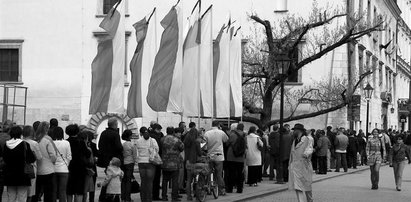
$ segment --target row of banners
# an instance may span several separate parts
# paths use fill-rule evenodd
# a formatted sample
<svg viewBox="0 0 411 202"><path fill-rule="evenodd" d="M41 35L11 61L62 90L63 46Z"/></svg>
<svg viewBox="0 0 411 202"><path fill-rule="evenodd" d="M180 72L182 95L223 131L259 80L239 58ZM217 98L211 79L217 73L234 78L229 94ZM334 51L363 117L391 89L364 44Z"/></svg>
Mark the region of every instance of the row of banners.
<svg viewBox="0 0 411 202"><path fill-rule="evenodd" d="M153 116L157 112L169 112L180 113L188 117L214 117L218 118L242 116L242 83L241 60L241 40L239 32L230 23L222 26L214 43L212 33L212 20L213 12L211 6L201 15L201 2L198 1L192 13L188 18L184 18L178 5L173 6L166 16L160 21L163 31L158 48L157 31L157 19L156 10L133 25L136 31L137 47L130 64L131 78L131 84L128 94L127 115L132 118ZM109 34L98 45L98 52L92 64L92 79L90 109L89 113L94 114L98 112L115 113L124 113L124 77L123 70L125 63L125 46L124 3L120 0L111 10L99 25ZM184 33L183 25L188 26L188 32Z"/></svg>

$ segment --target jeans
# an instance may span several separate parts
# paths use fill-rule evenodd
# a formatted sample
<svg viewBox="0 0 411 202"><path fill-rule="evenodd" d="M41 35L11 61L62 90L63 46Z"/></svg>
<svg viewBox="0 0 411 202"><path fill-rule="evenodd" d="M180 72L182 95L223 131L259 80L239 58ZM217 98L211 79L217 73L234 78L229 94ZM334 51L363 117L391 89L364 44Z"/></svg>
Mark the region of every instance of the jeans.
<svg viewBox="0 0 411 202"><path fill-rule="evenodd" d="M319 173L320 174L327 174L327 156L318 156L319 170L318 174Z"/></svg>
<svg viewBox="0 0 411 202"><path fill-rule="evenodd" d="M155 166L155 172L153 181L152 196L153 199L157 199L159 198L160 190L159 192L160 188L161 171L161 169L162 171L161 166Z"/></svg>
<svg viewBox="0 0 411 202"><path fill-rule="evenodd" d="M126 201L131 201L131 181L133 177L134 167L134 163L130 163L132 164L127 164L122 166L124 174L124 175L121 182L121 200Z"/></svg>
<svg viewBox="0 0 411 202"><path fill-rule="evenodd" d="M348 169L347 166L346 153L336 153L338 152L335 153L336 159L336 171L339 172L341 165L341 163L344 170L344 172L347 172Z"/></svg>
<svg viewBox="0 0 411 202"><path fill-rule="evenodd" d="M267 173L267 169L269 169L270 165L270 159L271 157L269 153L267 152L266 152L264 157L263 170L263 174L266 175Z"/></svg>
<svg viewBox="0 0 411 202"><path fill-rule="evenodd" d="M394 162L392 163L393 167L395 180L396 186L396 188L401 189L402 180L402 176L404 168L406 164L406 161L401 161L403 162Z"/></svg>
<svg viewBox="0 0 411 202"><path fill-rule="evenodd" d="M331 154L330 150L327 150L327 170L330 170L331 168Z"/></svg>
<svg viewBox="0 0 411 202"><path fill-rule="evenodd" d="M192 197L191 193L192 189L191 186L192 188L192 183L194 179L195 175L194 174L194 164L190 164L187 160L187 170L186 168L187 172L186 186L186 190L187 198L191 198Z"/></svg>
<svg viewBox="0 0 411 202"><path fill-rule="evenodd" d="M56 186L56 190L58 190L58 197L55 196L56 199L59 199L59 202L66 202L67 200L67 196L66 192L67 186L68 177L69 173L55 173L54 176L54 183ZM55 193L52 193L56 195L57 195L56 191Z"/></svg>
<svg viewBox="0 0 411 202"><path fill-rule="evenodd" d="M179 189L178 184L179 170L175 170L171 171L163 170L162 172L163 176L162 183L162 198L165 199L167 198L168 183L171 183L172 185L172 191L171 195L173 200L176 199L178 199L178 191Z"/></svg>
<svg viewBox="0 0 411 202"><path fill-rule="evenodd" d="M226 186L226 191L228 192L232 192L234 185L236 188L238 193L240 193L243 191L244 177L244 172L243 174L244 167L244 163L242 162L237 162L227 161L228 165L228 171L226 175L227 175L228 180Z"/></svg>
<svg viewBox="0 0 411 202"><path fill-rule="evenodd" d="M379 175L380 165L379 163L376 163L372 166L370 166L371 175L371 179L372 187L374 188L378 188L379 179Z"/></svg>
<svg viewBox="0 0 411 202"><path fill-rule="evenodd" d="M8 186L7 189L8 201L11 202L26 202L27 196L28 186Z"/></svg>
<svg viewBox="0 0 411 202"><path fill-rule="evenodd" d="M210 164L211 168L215 169L214 170L214 178L218 180L216 180L219 187L219 190L224 190L225 188L225 186L223 178L223 161L211 161Z"/></svg>
<svg viewBox="0 0 411 202"><path fill-rule="evenodd" d="M37 176L36 187L36 194L33 198L34 201L38 201L40 197L40 193L43 189L44 195L44 202L55 202L56 200L54 196L54 194L56 191L53 178L55 174L53 172L52 174L44 175L39 175Z"/></svg>
<svg viewBox="0 0 411 202"><path fill-rule="evenodd" d="M140 197L142 202L151 202L152 200L153 181L155 174L155 167L153 164L149 163L138 163L141 180L141 184Z"/></svg>

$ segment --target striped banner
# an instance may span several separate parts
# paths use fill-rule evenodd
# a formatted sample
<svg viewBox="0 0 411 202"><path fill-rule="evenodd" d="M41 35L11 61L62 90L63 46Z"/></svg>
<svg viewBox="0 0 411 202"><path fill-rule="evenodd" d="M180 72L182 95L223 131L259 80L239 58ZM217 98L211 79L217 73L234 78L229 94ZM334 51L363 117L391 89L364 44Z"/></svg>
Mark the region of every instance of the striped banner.
<svg viewBox="0 0 411 202"><path fill-rule="evenodd" d="M124 113L124 78L125 56L125 39L124 16L124 2L120 1L114 6L100 24L100 27L106 31L108 35L99 42L97 54L92 63L92 76L91 93L89 113L94 114L98 112L115 113Z"/></svg>
<svg viewBox="0 0 411 202"><path fill-rule="evenodd" d="M152 70L154 63L155 55L157 52L156 28L157 24L156 15L156 10L154 9L148 21L144 18L138 22L133 25L136 31L137 47L133 57L130 63L131 79L131 83L128 95L127 115L132 118L141 117L150 118L152 119L156 117L156 113L151 109L145 99L147 95L148 89L149 80L151 76Z"/></svg>
<svg viewBox="0 0 411 202"><path fill-rule="evenodd" d="M148 89L147 97L146 97L148 105L156 112L181 112L181 98L182 68L182 31L181 27L182 17L182 13L178 7L174 6L164 18L161 22L161 24L164 28L161 39L159 50L155 58L154 65L151 76Z"/></svg>

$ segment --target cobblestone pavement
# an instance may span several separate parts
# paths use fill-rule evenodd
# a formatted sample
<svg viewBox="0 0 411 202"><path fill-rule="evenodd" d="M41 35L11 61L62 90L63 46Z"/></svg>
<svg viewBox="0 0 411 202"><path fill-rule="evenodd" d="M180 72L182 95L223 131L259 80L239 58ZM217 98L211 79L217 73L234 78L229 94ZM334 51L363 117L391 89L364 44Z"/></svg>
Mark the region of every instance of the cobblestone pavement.
<svg viewBox="0 0 411 202"><path fill-rule="evenodd" d="M381 167L380 174L379 190L371 190L370 179L370 170L365 170L360 172L349 174L315 183L313 185L313 197L315 202L385 202L389 201L396 202L407 202L411 201L411 165L407 165L404 170L403 177L402 191L400 192L396 191L393 174L393 169L387 166ZM264 202L279 201L281 202L296 201L296 196L294 191L285 191L275 194L250 200L251 201L259 201Z"/></svg>

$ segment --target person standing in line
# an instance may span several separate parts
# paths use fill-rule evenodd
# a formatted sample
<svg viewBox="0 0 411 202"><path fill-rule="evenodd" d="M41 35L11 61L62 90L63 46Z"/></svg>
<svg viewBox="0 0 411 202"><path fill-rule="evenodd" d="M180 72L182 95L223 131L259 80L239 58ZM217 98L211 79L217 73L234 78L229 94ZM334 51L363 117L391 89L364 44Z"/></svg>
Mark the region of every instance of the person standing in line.
<svg viewBox="0 0 411 202"><path fill-rule="evenodd" d="M161 139L162 154L161 156L163 161L162 168L162 173L163 177L162 182L162 199L168 201L167 192L168 184L171 183L172 190L171 197L173 202L180 201L179 196L179 184L178 186L179 169L182 163L180 156L180 154L184 149L184 144L180 139L175 136L173 127L167 127L166 131L167 135Z"/></svg>
<svg viewBox="0 0 411 202"><path fill-rule="evenodd" d="M219 188L219 193L223 196L226 194L225 189L225 184L223 178L223 171L224 153L223 144L228 141L228 137L224 131L220 130L219 126L220 126L219 122L217 121L213 121L212 124L212 128L204 134L205 139L206 139L208 151L208 155L210 156L210 164L214 169L214 176L216 177L218 186Z"/></svg>
<svg viewBox="0 0 411 202"><path fill-rule="evenodd" d="M97 166L98 166L105 169L108 167L109 163L113 157L115 157L119 159L122 159L122 150L123 150L120 138L118 126L118 122L116 118L110 118L108 121L108 128L101 133L100 138L98 143L98 147L100 155L100 158L98 158ZM100 192L99 200L101 201L105 199L105 192L106 188L104 185L101 189L101 194Z"/></svg>
<svg viewBox="0 0 411 202"><path fill-rule="evenodd" d="M270 149L269 140L269 135L268 128L267 126L263 133L262 140L265 146L263 157L263 172L262 177L269 177L267 170L269 170L270 164L270 152L269 147Z"/></svg>
<svg viewBox="0 0 411 202"><path fill-rule="evenodd" d="M411 156L409 151L406 146L403 142L404 137L401 135L397 135L394 139L395 144L393 146L390 151L389 156L389 161L390 167L393 167L395 182L397 191L401 191L402 179L403 170L405 166L406 162L405 156L406 157L408 158L408 164L411 164Z"/></svg>
<svg viewBox="0 0 411 202"><path fill-rule="evenodd" d="M227 155L228 173L227 171L228 178L228 182L226 185L226 189L227 193L233 193L233 187L235 186L238 194L243 192L244 175L243 171L244 167L245 156L247 148L247 143L245 135L243 131L245 125L241 123L238 124L234 123L231 125L231 130L228 142L227 141L228 149ZM242 137L242 140L237 139Z"/></svg>
<svg viewBox="0 0 411 202"><path fill-rule="evenodd" d="M195 163L197 163L198 158L201 157L201 152L200 139L199 141L200 136L199 132L195 127L195 125L192 121L189 126L192 126L186 135L185 139L184 140L184 146L186 165L185 164L187 171L186 188L187 200L192 202L193 198L193 197L191 193L192 191L191 185L195 176L194 174L195 170Z"/></svg>
<svg viewBox="0 0 411 202"><path fill-rule="evenodd" d="M332 168L335 168L335 147L334 143L336 134L331 130L333 129L332 126L328 126L327 128L326 135L329 140L331 144L331 147L327 153L327 171L330 172Z"/></svg>
<svg viewBox="0 0 411 202"><path fill-rule="evenodd" d="M44 192L44 202L52 202L56 201L55 194L56 190L55 189L56 185L55 185L53 180L55 175L54 166L57 158L57 154L56 147L50 136L48 136L49 122L41 122L36 132L36 138L39 144L40 149L43 158L37 162L37 170L36 191L36 195L33 199L36 201L38 201L40 197L40 191L43 190Z"/></svg>
<svg viewBox="0 0 411 202"><path fill-rule="evenodd" d="M279 127L278 123L275 123L273 126L273 130L269 135L268 141L270 156L270 163L269 176L269 180L274 180L275 177L276 179L276 175L274 171L275 170L277 171L277 175L278 175L278 171L277 167L279 163L279 139L280 135L279 131ZM279 180L278 178L277 181Z"/></svg>
<svg viewBox="0 0 411 202"><path fill-rule="evenodd" d="M368 138L367 144L366 147L366 151L368 159L367 160L369 167L370 165L372 189L371 187L371 189L376 190L378 189L379 177L379 172L382 161L382 156L385 156L385 146L381 139L379 137L379 130L376 128L372 130L372 136Z"/></svg>
<svg viewBox="0 0 411 202"><path fill-rule="evenodd" d="M329 149L331 146L331 144L327 137L325 136L325 132L322 130L318 130L318 133L320 137L318 140L316 149L317 151L318 160L319 166L319 170L318 174L327 174L327 153Z"/></svg>
<svg viewBox="0 0 411 202"><path fill-rule="evenodd" d="M24 141L25 141L29 144L31 149L34 153L37 161L42 159L42 156L40 150L39 144L35 141L33 140L35 132L32 126L25 126L23 129L23 135ZM32 198L35 194L36 187L35 182L36 184L36 178L32 178L34 179L31 179L31 185L28 189L27 194L27 202L32 202ZM36 174L37 170L37 164L35 161L32 165L34 169L34 173Z"/></svg>
<svg viewBox="0 0 411 202"><path fill-rule="evenodd" d="M21 139L22 135L22 129L18 126L13 126L10 130L10 135L11 139L7 141L4 147L4 153L3 153L5 165L4 170L5 176L4 183L7 188L8 202L25 202L27 198L27 194L28 188L31 184L31 179L25 174L24 169L26 163L31 163L35 162L36 158L34 154L30 148L29 144Z"/></svg>
<svg viewBox="0 0 411 202"><path fill-rule="evenodd" d="M72 158L70 144L69 142L63 139L64 137L64 132L62 128L57 126L53 130L54 144L56 145L57 151L57 157L56 162L54 165L55 175L54 179L55 181L56 189L58 192L58 197L56 197L59 201L60 202L66 202L67 200L67 196L66 191L67 187L68 175L69 175L68 166Z"/></svg>
<svg viewBox="0 0 411 202"><path fill-rule="evenodd" d="M294 131L294 138L291 149L289 169L289 181L288 185L290 190L295 190L299 202L313 202L312 193L312 179L313 171L310 158L313 152L311 141L307 135L306 130L302 124L297 123L292 130Z"/></svg>
<svg viewBox="0 0 411 202"><path fill-rule="evenodd" d="M334 142L335 148L336 164L336 168L335 172L339 172L340 171L340 167L342 166L344 170L344 172L347 172L348 170L347 165L347 161L346 157L348 142L348 137L343 133L345 133L344 128L339 128L337 132L337 135Z"/></svg>
<svg viewBox="0 0 411 202"><path fill-rule="evenodd" d="M131 142L132 132L131 130L125 130L122 135L122 139L125 141L122 146L123 146L123 159L124 157L122 168L124 175L121 182L121 200L125 202L131 202L131 181L134 177L133 174L134 170L134 166L137 161L137 151L134 144Z"/></svg>
<svg viewBox="0 0 411 202"><path fill-rule="evenodd" d="M261 158L261 150L260 150L263 146L263 142L259 136L255 134L256 132L256 127L252 126L249 129L247 137L247 147L246 160L246 164L248 167L248 176L247 183L251 186L258 186L257 183L259 178L261 174L262 159Z"/></svg>
<svg viewBox="0 0 411 202"><path fill-rule="evenodd" d="M136 143L137 153L137 159L141 181L141 185L140 196L142 202L151 202L152 200L153 181L155 173L155 166L151 163L149 161L150 154L150 150L159 151L159 148L156 141L152 138L151 138L147 128L143 126L139 130L141 138L138 139Z"/></svg>
<svg viewBox="0 0 411 202"><path fill-rule="evenodd" d="M2 131L0 134L0 153L3 153L5 142L6 144L6 141L10 140L10 138L9 131L14 124L13 123L11 120L5 120L2 126ZM4 163L3 156L0 155L0 202L2 201L2 196L4 189L4 170L3 172L4 167Z"/></svg>
<svg viewBox="0 0 411 202"><path fill-rule="evenodd" d="M97 145L93 141L95 138L95 133L85 127L85 128L82 129L81 132L85 131L89 131L87 133L88 137L87 146L91 149L92 153L92 155L94 158L94 162L95 162L97 162L98 156L99 158L99 153L97 149ZM88 200L89 198L89 202L94 202L95 194L95 190L97 175L97 168L96 163L95 163L94 164L92 170L94 171L94 175L92 177L93 181L93 185L94 191L91 191L90 190ZM84 199L87 197L85 197L84 196L83 201L84 202L86 201Z"/></svg>
<svg viewBox="0 0 411 202"><path fill-rule="evenodd" d="M121 188L121 180L124 175L124 174L120 167L121 163L120 159L113 157L111 161L110 160L109 165L106 170L106 176L102 184L103 187L107 187L106 190L105 198L104 202L120 202Z"/></svg>
<svg viewBox="0 0 411 202"><path fill-rule="evenodd" d="M290 131L290 127L287 123L286 125L285 123L283 131L282 148L281 147L283 155L281 159L283 168L283 182L287 182L289 181L288 176L289 178L289 161L291 149L291 147L293 139L292 135Z"/></svg>
<svg viewBox="0 0 411 202"><path fill-rule="evenodd" d="M360 128L357 138L358 147L358 151L361 157L360 164L361 166L366 165L367 165L367 159L365 150L367 142L365 135Z"/></svg>
<svg viewBox="0 0 411 202"><path fill-rule="evenodd" d="M155 173L153 183L153 187L152 192L153 196L152 197L153 201L160 201L163 200L159 197L160 193L160 189L161 171L162 173L161 165L155 165ZM157 123L153 123L151 126L150 135L151 138L156 141L159 148L159 150L158 152L161 157L162 151L161 143L160 141L163 136L164 138L164 134L160 131L162 130L162 126L161 125Z"/></svg>
<svg viewBox="0 0 411 202"><path fill-rule="evenodd" d="M346 167L356 169L357 167L357 162L358 144L358 138L355 137L356 132L354 129L349 135L348 139L349 139L348 143L347 152L347 160L348 166Z"/></svg>

